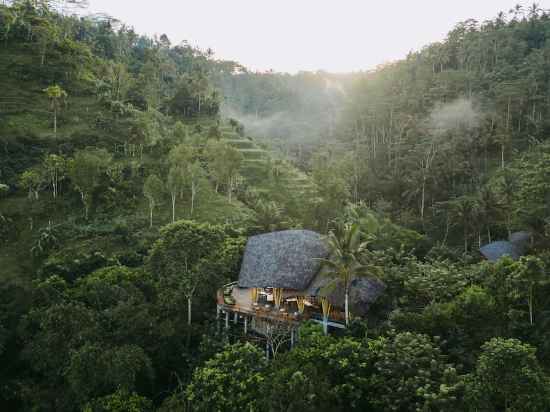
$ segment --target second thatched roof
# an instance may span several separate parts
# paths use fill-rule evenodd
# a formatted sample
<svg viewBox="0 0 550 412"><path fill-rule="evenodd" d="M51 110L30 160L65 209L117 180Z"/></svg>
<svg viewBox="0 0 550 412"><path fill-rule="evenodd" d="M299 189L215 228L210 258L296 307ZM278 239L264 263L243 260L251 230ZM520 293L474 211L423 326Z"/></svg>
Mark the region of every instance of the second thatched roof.
<svg viewBox="0 0 550 412"><path fill-rule="evenodd" d="M368 277L359 277L352 280L350 289L349 302L351 312L362 317L368 312L369 306L377 300L382 294L386 287L384 283L376 278ZM307 293L309 296L326 297L335 306L343 308L345 300L345 292L343 284L340 280L332 284L333 280L324 273L320 273L312 283L308 289Z"/></svg>
<svg viewBox="0 0 550 412"><path fill-rule="evenodd" d="M529 246L529 244L532 235L526 231L519 231L511 234L508 241L496 241L485 245L480 248L481 253L488 261L498 261L502 256L507 256L515 260L519 259L523 255L525 254Z"/></svg>

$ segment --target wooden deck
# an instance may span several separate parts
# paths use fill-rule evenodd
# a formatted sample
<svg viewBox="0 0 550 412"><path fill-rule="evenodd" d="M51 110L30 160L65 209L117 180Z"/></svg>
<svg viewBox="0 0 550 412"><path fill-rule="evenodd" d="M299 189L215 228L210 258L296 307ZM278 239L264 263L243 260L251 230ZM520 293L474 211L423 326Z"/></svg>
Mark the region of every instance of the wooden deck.
<svg viewBox="0 0 550 412"><path fill-rule="evenodd" d="M285 323L291 328L297 328L303 321L311 320L324 326L325 329L329 327L342 329L346 326L341 322L329 319L328 321L322 319L322 315L309 308L303 314L299 315L294 311L281 310L277 310L272 303L267 304L253 304L250 289L241 288L234 286L231 292L231 296L234 300L236 304L227 304L224 299L222 290L218 295L218 319L222 313L225 314L225 322L227 328L230 318L230 314L233 314L232 322L236 323L243 318L245 325L245 330L248 330L248 321L255 319L267 321L273 323Z"/></svg>

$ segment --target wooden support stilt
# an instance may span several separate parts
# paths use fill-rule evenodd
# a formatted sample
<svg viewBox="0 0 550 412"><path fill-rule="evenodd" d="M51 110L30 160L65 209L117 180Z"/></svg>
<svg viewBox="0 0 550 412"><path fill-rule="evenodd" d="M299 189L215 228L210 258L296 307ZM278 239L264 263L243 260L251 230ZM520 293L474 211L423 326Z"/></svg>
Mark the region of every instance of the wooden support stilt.
<svg viewBox="0 0 550 412"><path fill-rule="evenodd" d="M238 320L238 315L235 311L234 316L234 324L237 324Z"/></svg>
<svg viewBox="0 0 550 412"><path fill-rule="evenodd" d="M323 320L323 330L325 335L329 334L328 333L328 320L329 319L325 318Z"/></svg>
<svg viewBox="0 0 550 412"><path fill-rule="evenodd" d="M291 350L294 346L294 342L295 344L294 339L295 339L294 336L294 329L291 329L290 334L290 338Z"/></svg>
<svg viewBox="0 0 550 412"><path fill-rule="evenodd" d="M268 361L270 356L269 351L269 342L270 341L266 340L266 358Z"/></svg>
<svg viewBox="0 0 550 412"><path fill-rule="evenodd" d="M244 318L244 333L246 336L248 329L248 318L246 315Z"/></svg>
<svg viewBox="0 0 550 412"><path fill-rule="evenodd" d="M229 327L229 312L226 311L225 314L225 328L228 329Z"/></svg>

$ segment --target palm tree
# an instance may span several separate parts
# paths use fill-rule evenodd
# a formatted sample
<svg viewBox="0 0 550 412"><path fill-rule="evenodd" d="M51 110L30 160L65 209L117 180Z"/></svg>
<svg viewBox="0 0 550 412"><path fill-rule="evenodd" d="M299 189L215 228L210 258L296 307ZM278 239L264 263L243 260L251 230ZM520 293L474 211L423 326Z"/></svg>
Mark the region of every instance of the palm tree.
<svg viewBox="0 0 550 412"><path fill-rule="evenodd" d="M50 106L53 111L54 117L54 137L57 138L57 119L58 111L60 110L62 102L66 99L68 95L67 92L57 85L53 85L43 90L47 95L50 102Z"/></svg>
<svg viewBox="0 0 550 412"><path fill-rule="evenodd" d="M256 219L257 227L261 230L265 232L270 232L275 230L281 226L283 226L283 208L279 204L274 201L267 201L260 199L254 204L254 210L256 215Z"/></svg>
<svg viewBox="0 0 550 412"><path fill-rule="evenodd" d="M368 274L367 268L360 260L361 256L366 250L368 242L362 241L362 234L359 224L343 224L341 223L337 225L335 230L331 231L327 237L327 240L330 251L329 259L320 259L323 267L328 268L327 275L331 277L331 281L326 287L331 289L339 283L343 284L345 296L345 316L346 326L349 326L349 295L352 283L354 279L360 276L364 276Z"/></svg>

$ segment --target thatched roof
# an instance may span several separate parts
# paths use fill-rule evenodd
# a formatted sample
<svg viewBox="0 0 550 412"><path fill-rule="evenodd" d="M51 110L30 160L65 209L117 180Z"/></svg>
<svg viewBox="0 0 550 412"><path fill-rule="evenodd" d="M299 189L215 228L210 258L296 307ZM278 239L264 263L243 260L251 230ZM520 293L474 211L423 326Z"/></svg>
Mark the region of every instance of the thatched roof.
<svg viewBox="0 0 550 412"><path fill-rule="evenodd" d="M515 232L510 235L509 240L518 250L520 254L524 254L527 250L532 237L531 233L527 231L518 231L520 232Z"/></svg>
<svg viewBox="0 0 550 412"><path fill-rule="evenodd" d="M350 311L356 315L363 316L367 313L370 304L374 303L384 291L386 287L382 281L373 278L365 277L361 277L353 280L351 284L349 300L350 306ZM308 288L307 295L312 296L326 296L333 305L344 309L345 295L344 287L340 281L333 285L327 286L332 280L327 276L321 272Z"/></svg>
<svg viewBox="0 0 550 412"><path fill-rule="evenodd" d="M522 255L522 251L513 243L509 241L496 241L483 246L480 249L481 254L489 261L496 261L505 255L510 257L516 261Z"/></svg>
<svg viewBox="0 0 550 412"><path fill-rule="evenodd" d="M320 263L317 259L325 257L329 254L320 234L305 230L288 230L254 236L249 238L245 251L238 282L239 287L273 287L300 290L305 290L319 271Z"/></svg>
<svg viewBox="0 0 550 412"><path fill-rule="evenodd" d="M496 241L483 246L480 249L481 254L489 261L496 261L504 256L508 256L513 259L516 260L526 253L532 236L530 232L524 231L519 231L511 234L508 241Z"/></svg>

